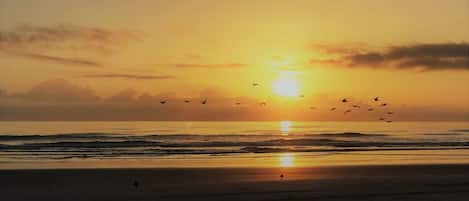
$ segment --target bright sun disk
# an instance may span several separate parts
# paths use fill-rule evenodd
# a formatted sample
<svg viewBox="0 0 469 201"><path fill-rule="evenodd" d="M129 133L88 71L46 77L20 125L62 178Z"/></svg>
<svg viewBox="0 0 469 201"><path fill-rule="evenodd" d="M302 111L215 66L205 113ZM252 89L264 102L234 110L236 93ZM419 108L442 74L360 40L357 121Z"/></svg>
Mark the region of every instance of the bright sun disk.
<svg viewBox="0 0 469 201"><path fill-rule="evenodd" d="M280 96L289 97L297 97L300 95L300 91L299 86L297 81L293 79L279 79L274 83L273 88L276 94Z"/></svg>

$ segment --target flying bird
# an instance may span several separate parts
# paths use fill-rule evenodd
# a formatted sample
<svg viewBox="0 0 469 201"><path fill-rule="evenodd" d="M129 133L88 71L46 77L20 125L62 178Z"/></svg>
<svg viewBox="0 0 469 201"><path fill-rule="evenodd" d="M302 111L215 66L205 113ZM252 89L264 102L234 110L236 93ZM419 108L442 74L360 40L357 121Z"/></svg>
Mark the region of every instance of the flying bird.
<svg viewBox="0 0 469 201"><path fill-rule="evenodd" d="M237 105L238 105L242 104L239 102L234 103Z"/></svg>
<svg viewBox="0 0 469 201"><path fill-rule="evenodd" d="M302 94L298 96L301 98L304 98L304 95Z"/></svg>
<svg viewBox="0 0 469 201"><path fill-rule="evenodd" d="M167 100L164 100L160 101L160 104L164 104L167 103Z"/></svg>
<svg viewBox="0 0 469 201"><path fill-rule="evenodd" d="M312 106L310 107L308 108L312 110L316 109L317 108Z"/></svg>
<svg viewBox="0 0 469 201"><path fill-rule="evenodd" d="M184 103L190 103L190 100L184 100Z"/></svg>
<svg viewBox="0 0 469 201"><path fill-rule="evenodd" d="M336 110L336 108L334 107L329 110L332 111Z"/></svg>
<svg viewBox="0 0 469 201"><path fill-rule="evenodd" d="M386 123L391 123L392 121L391 120L387 120Z"/></svg>
<svg viewBox="0 0 469 201"><path fill-rule="evenodd" d="M378 119L381 121L383 121L386 120L382 117Z"/></svg>
<svg viewBox="0 0 469 201"><path fill-rule="evenodd" d="M266 102L261 102L260 105L262 106L266 106Z"/></svg>
<svg viewBox="0 0 469 201"><path fill-rule="evenodd" d="M380 105L383 107L389 105L386 103L384 103Z"/></svg>
<svg viewBox="0 0 469 201"><path fill-rule="evenodd" d="M395 114L392 112L387 112L386 114L391 115Z"/></svg>
<svg viewBox="0 0 469 201"><path fill-rule="evenodd" d="M257 87L255 86L260 86L260 84L258 83L252 83L252 86Z"/></svg>
<svg viewBox="0 0 469 201"><path fill-rule="evenodd" d="M340 101L344 103L348 102L349 101L345 98Z"/></svg>
<svg viewBox="0 0 469 201"><path fill-rule="evenodd" d="M352 105L352 107L356 108L360 108L360 106L358 105Z"/></svg>
<svg viewBox="0 0 469 201"><path fill-rule="evenodd" d="M349 109L349 110L344 111L344 114L350 113L352 110Z"/></svg>
<svg viewBox="0 0 469 201"><path fill-rule="evenodd" d="M205 99L200 103L202 104L206 104L207 103L207 99Z"/></svg>
<svg viewBox="0 0 469 201"><path fill-rule="evenodd" d="M379 97L376 97L372 100L376 101L379 101Z"/></svg>
<svg viewBox="0 0 469 201"><path fill-rule="evenodd" d="M373 111L375 109L371 108L368 108L368 111Z"/></svg>

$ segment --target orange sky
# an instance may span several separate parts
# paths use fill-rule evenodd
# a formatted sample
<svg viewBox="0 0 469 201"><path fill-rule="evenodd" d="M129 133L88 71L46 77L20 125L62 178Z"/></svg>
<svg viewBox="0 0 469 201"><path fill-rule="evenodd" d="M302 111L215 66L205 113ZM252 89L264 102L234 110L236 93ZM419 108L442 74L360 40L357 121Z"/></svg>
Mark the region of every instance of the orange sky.
<svg viewBox="0 0 469 201"><path fill-rule="evenodd" d="M398 113L395 120L469 120L469 25L469 4L467 0L455 1L327 1L81 1L77 2L49 1L7 1L0 1L0 97L0 119L61 120L116 120L296 120L373 120L382 115L356 111L349 115L342 115L349 105L344 105L339 101L345 97L364 108L375 107L372 97L379 96L391 105L389 109ZM203 109L198 102L207 98L210 103ZM164 107L158 102L168 98L168 104ZM184 99L192 99L192 104L181 104ZM330 107L338 107L339 112L331 113ZM48 114L40 116L32 115L31 111ZM268 102L265 108L258 103ZM254 82L261 86L252 87ZM65 112L77 109L75 113Z"/></svg>

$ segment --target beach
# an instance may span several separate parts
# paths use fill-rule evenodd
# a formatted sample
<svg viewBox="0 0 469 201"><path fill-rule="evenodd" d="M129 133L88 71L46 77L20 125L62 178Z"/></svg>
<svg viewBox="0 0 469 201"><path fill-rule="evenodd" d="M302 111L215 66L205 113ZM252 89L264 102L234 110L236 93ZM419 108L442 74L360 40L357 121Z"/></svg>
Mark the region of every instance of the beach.
<svg viewBox="0 0 469 201"><path fill-rule="evenodd" d="M68 169L26 170L0 170L0 185L2 200L18 201L23 200L112 200L116 201L123 200L466 200L469 195L469 165L462 164L442 165L395 165L373 166L334 166L295 168L163 168L133 169Z"/></svg>

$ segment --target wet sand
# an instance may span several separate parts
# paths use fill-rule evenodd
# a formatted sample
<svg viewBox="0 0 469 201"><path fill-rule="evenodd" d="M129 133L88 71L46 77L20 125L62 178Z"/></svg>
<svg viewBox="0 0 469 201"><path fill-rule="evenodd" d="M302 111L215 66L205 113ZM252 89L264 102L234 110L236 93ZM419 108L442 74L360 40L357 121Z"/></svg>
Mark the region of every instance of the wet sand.
<svg viewBox="0 0 469 201"><path fill-rule="evenodd" d="M388 165L384 166L338 166L334 167L288 168L165 168L143 169L67 169L45 170L0 170L0 192L1 200L13 201L18 200L111 200L115 201L124 200L272 200L454 200L466 200L469 196L469 165Z"/></svg>

